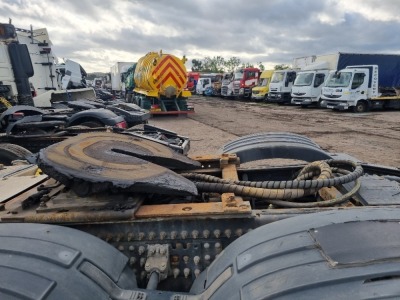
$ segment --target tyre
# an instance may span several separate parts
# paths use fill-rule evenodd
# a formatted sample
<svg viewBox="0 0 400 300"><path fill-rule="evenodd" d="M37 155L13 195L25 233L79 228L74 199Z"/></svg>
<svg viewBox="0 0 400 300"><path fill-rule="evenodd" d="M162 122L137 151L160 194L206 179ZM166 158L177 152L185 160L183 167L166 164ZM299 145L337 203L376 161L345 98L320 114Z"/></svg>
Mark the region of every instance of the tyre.
<svg viewBox="0 0 400 300"><path fill-rule="evenodd" d="M28 156L32 154L30 151L18 145L6 143L2 143L4 144L0 144L0 164L9 165L11 165L12 160L24 159Z"/></svg>
<svg viewBox="0 0 400 300"><path fill-rule="evenodd" d="M368 111L368 107L367 103L363 101L359 101L356 105L356 106L353 107L353 112L356 113L363 113Z"/></svg>
<svg viewBox="0 0 400 300"><path fill-rule="evenodd" d="M92 235L72 228L42 224L13 224L0 224L1 243L0 248L1 254L7 257L0 262L0 299L123 299L119 293L126 290L131 291L129 299L143 299L147 296L142 292L137 290L135 275L129 267L129 259L112 246Z"/></svg>

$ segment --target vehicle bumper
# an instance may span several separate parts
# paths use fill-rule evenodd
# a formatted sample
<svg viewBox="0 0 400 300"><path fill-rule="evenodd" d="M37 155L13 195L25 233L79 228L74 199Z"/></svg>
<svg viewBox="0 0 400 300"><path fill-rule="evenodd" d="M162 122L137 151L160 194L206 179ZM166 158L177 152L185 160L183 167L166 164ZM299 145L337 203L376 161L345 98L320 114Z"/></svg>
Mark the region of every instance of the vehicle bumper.
<svg viewBox="0 0 400 300"><path fill-rule="evenodd" d="M340 110L345 110L349 109L350 106L348 102L335 101L327 100L323 100L323 105L327 105L325 107L329 109Z"/></svg>
<svg viewBox="0 0 400 300"><path fill-rule="evenodd" d="M298 98L294 97L296 98L292 98L291 102L293 103L291 104L300 105L310 105L314 102L312 98Z"/></svg>
<svg viewBox="0 0 400 300"><path fill-rule="evenodd" d="M284 97L284 94L280 93L269 93L267 98L267 102L282 103L287 101L286 97Z"/></svg>
<svg viewBox="0 0 400 300"><path fill-rule="evenodd" d="M265 97L265 93L264 95L260 94L256 94L258 95L253 95L252 94L251 99L258 100L263 100Z"/></svg>

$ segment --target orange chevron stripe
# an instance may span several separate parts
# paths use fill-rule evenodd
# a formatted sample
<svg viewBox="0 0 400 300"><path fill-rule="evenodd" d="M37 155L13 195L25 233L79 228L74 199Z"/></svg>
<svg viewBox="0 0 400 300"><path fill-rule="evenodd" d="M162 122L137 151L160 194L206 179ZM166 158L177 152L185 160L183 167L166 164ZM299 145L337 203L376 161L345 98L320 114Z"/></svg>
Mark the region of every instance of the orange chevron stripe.
<svg viewBox="0 0 400 300"><path fill-rule="evenodd" d="M186 76L186 72L182 67L171 55L168 55L163 58L162 59L158 66L154 69L153 74L153 75L157 73L160 68L167 62L171 63L169 64L174 64L182 74L180 74Z"/></svg>
<svg viewBox="0 0 400 300"><path fill-rule="evenodd" d="M186 83L184 78L186 77L185 74L180 73L170 62L168 65L166 65L164 69L159 72L160 77L163 77L165 73L170 72L171 72L170 69L171 69L177 74L181 76L178 76L182 84Z"/></svg>
<svg viewBox="0 0 400 300"><path fill-rule="evenodd" d="M161 62L160 60L158 66L154 69L153 74L157 72L160 67L170 59L171 59L173 58L169 55L164 56L166 57L161 58Z"/></svg>
<svg viewBox="0 0 400 300"><path fill-rule="evenodd" d="M165 83L170 77L173 80L177 86L179 86L180 85L173 73L169 73L169 74L165 76L161 82L157 85L157 88L160 88L161 84Z"/></svg>

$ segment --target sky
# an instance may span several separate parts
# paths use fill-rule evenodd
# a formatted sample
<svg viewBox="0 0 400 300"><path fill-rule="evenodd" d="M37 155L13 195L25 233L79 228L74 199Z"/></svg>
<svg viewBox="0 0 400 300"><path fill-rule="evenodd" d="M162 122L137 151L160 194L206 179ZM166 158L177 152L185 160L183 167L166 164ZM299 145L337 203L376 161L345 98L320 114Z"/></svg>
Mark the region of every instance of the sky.
<svg viewBox="0 0 400 300"><path fill-rule="evenodd" d="M134 62L147 53L153 51L161 51L181 57L185 55L188 60L186 67L191 69L191 60L217 56L225 58L238 57L242 62L257 65L260 61L268 69L279 64L291 64L294 58L339 52L360 53L381 53L400 54L400 0L392 0L227 0L86 0L0 0L0 22L7 23L11 20L15 27L27 29L32 25L34 29L46 27L53 45L53 51L60 58L73 60L79 62L87 72L110 72L111 66L118 62Z"/></svg>

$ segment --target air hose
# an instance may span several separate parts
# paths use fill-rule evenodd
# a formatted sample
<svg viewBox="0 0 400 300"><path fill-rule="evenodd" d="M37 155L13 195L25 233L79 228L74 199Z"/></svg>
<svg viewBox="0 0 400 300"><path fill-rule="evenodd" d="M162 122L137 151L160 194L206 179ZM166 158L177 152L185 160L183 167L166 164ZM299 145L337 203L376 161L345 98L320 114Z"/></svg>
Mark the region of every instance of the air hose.
<svg viewBox="0 0 400 300"><path fill-rule="evenodd" d="M300 208L311 207L323 207L336 205L344 202L348 200L357 192L360 187L360 183L358 179L363 173L363 168L352 161L342 160L328 160L313 162L305 166L298 174L294 180L286 181L265 181L259 182L226 180L213 176L203 174L191 173L186 173L180 174L183 176L194 181L199 192L228 193L233 193L238 196L251 197L264 200L268 203L275 205L286 207L296 207ZM355 186L347 193L339 197L328 200L313 202L300 202L286 201L289 200L299 198L316 193L320 188L338 186L352 181L356 181ZM353 170L348 172L344 167L349 167ZM319 176L315 179L309 179L317 176Z"/></svg>

